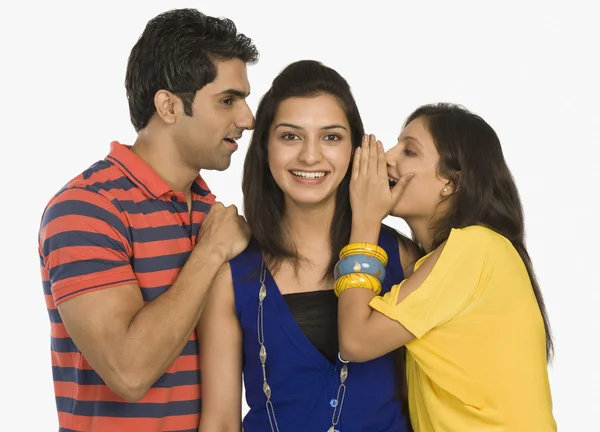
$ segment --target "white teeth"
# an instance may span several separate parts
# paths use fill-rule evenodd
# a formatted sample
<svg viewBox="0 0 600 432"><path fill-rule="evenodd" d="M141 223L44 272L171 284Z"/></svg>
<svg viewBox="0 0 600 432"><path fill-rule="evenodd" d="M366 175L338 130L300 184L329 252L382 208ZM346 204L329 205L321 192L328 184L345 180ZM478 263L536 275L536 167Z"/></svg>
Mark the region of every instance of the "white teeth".
<svg viewBox="0 0 600 432"><path fill-rule="evenodd" d="M328 173L326 172L313 172L295 171L291 171L293 175L297 176L298 177L310 179L318 179L323 177Z"/></svg>

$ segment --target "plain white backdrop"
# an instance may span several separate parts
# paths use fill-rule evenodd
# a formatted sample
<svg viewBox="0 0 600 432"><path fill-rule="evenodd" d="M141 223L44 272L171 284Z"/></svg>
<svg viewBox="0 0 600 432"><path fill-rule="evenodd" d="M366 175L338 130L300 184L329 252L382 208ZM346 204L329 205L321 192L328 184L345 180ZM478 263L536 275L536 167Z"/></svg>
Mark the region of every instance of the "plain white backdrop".
<svg viewBox="0 0 600 432"><path fill-rule="evenodd" d="M596 414L600 399L600 377L597 361L600 307L598 206L600 143L600 67L598 58L600 33L592 2L388 2L370 0L353 6L344 1L186 1L165 0L161 1L81 2L26 2L3 5L0 19L1 75L0 129L3 155L1 181L5 188L0 222L3 303L0 315L1 430L57 431L57 422L51 374L49 324L42 292L37 251L37 231L42 210L50 197L74 176L108 153L111 139L131 144L136 137L130 122L123 84L128 53L149 19L166 10L178 7L195 7L210 15L230 17L257 44L262 58L248 70L253 92L248 101L253 110L277 73L289 63L301 59L317 59L336 69L350 82L368 132L377 134L387 148L394 144L404 118L420 104L438 101L459 102L484 117L497 131L521 193L526 215L527 242L545 297L555 337L556 357L550 371L555 415L561 432L600 430ZM207 181L222 203L241 205L241 169L250 133L246 133L228 171L203 173ZM406 232L404 223L389 218L386 222Z"/></svg>

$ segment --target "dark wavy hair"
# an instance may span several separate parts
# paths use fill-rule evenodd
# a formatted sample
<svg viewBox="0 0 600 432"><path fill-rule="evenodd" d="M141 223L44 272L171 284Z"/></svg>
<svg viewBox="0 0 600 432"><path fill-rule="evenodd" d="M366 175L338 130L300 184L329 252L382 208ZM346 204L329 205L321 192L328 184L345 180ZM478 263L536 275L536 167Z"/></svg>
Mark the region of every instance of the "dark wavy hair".
<svg viewBox="0 0 600 432"><path fill-rule="evenodd" d="M137 132L146 127L155 112L154 97L159 90L167 90L177 95L183 102L185 115L193 116L192 107L196 92L214 80L217 72L214 60L229 60L237 58L250 65L258 61L258 50L249 38L237 32L235 24L229 19L208 16L195 9L175 9L160 14L148 22L142 34L132 49L128 60L125 83L131 121Z"/></svg>
<svg viewBox="0 0 600 432"><path fill-rule="evenodd" d="M288 65L274 80L271 87L262 98L256 112L255 128L249 145L244 164L242 186L244 197L244 213L255 240L263 252L272 271L276 270L283 260L289 259L296 264L301 260L291 240L284 222L285 205L283 193L273 178L268 165L268 148L269 132L281 102L291 98L331 95L335 98L344 112L351 129L350 134L353 152L360 145L364 130L362 119L348 83L338 72L317 61L303 60ZM351 164L336 193L334 217L331 224L330 237L332 256L323 280L331 278L338 258L337 253L348 243L351 229L351 209L349 195Z"/></svg>
<svg viewBox="0 0 600 432"><path fill-rule="evenodd" d="M499 138L493 128L482 118L459 105L445 103L422 105L407 118L405 126L416 119L423 119L440 156L438 175L450 179L456 190L449 198L451 204L448 212L435 221L433 226L434 234L433 249L449 238L452 228L462 228L473 225L483 225L502 235L510 241L521 257L527 270L543 320L546 336L546 349L548 362L553 358L554 349L548 315L540 288L536 278L531 260L525 245L525 233L523 209L515 182L505 160Z"/></svg>

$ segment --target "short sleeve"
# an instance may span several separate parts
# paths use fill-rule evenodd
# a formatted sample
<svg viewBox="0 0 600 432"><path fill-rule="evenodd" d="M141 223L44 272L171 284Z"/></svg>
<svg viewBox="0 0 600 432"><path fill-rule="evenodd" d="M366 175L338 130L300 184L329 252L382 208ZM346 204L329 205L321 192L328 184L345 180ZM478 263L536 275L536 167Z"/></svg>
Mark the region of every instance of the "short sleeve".
<svg viewBox="0 0 600 432"><path fill-rule="evenodd" d="M87 292L134 283L136 279L130 263L131 247L129 231L119 212L109 199L94 191L78 188L65 190L54 198L47 207L42 219L39 235L39 251L43 274L46 278L56 305L66 300Z"/></svg>
<svg viewBox="0 0 600 432"><path fill-rule="evenodd" d="M453 230L442 252L430 273L419 287L398 304L397 300L404 282L393 287L391 291L384 296L375 297L369 304L372 308L397 321L419 339L431 330L450 320L464 309L476 296L487 277L490 242L492 231L486 228L476 226ZM424 262L423 259L416 264L417 269Z"/></svg>

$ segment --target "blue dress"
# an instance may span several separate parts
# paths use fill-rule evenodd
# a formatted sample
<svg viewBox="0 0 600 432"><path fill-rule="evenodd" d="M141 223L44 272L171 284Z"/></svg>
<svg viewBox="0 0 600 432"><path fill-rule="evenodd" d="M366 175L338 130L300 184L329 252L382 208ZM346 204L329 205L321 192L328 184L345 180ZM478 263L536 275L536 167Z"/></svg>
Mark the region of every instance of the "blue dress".
<svg viewBox="0 0 600 432"><path fill-rule="evenodd" d="M266 369L267 380L271 389L271 399L279 432L327 432L331 426L340 382L340 371L343 365L338 359L335 365L324 357L308 340L297 324L271 274L267 270L265 282L267 293L263 303L264 344L267 352ZM348 363L345 398L340 399L341 415L334 429L343 432L408 432L397 395L396 365L392 353L365 363ZM253 241L244 252L230 262L234 289L236 313L243 332L243 375L247 403L250 409L243 421L243 432L269 432L276 429L271 427L266 405L267 399L263 390L263 378L258 330L260 275L262 255ZM378 244L385 249L389 258L382 290L382 295L404 278L398 250L397 236L392 230L383 226Z"/></svg>

